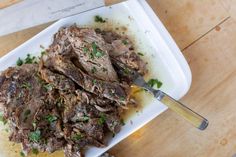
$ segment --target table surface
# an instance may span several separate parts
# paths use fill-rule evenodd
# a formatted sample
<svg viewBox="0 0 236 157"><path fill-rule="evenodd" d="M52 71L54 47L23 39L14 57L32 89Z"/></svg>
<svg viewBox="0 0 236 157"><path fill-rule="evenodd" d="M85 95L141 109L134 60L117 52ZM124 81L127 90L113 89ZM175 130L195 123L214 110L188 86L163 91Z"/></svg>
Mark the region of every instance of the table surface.
<svg viewBox="0 0 236 157"><path fill-rule="evenodd" d="M236 120L236 61L235 63L236 55L236 1L228 0L180 0L176 1L172 0L147 0L151 5L174 39L182 51L191 68L193 80L190 90L187 94L181 101L196 111L207 117L210 122L208 128L204 131L200 131L194 128L176 114L168 110L137 131L109 151L117 157L195 157L232 157L236 152L236 123L233 122ZM0 38L0 56L2 56L36 34L51 24L46 24L9 35Z"/></svg>

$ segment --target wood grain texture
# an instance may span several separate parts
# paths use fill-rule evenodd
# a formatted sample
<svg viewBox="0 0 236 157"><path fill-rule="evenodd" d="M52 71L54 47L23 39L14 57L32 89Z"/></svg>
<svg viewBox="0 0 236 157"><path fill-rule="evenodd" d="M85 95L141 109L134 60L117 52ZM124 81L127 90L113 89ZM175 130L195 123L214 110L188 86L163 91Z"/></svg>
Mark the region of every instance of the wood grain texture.
<svg viewBox="0 0 236 157"><path fill-rule="evenodd" d="M0 37L0 56L2 56L4 55L15 48L23 43L41 31L51 24L53 22L41 25L31 28L26 29L21 31L4 36Z"/></svg>
<svg viewBox="0 0 236 157"><path fill-rule="evenodd" d="M210 122L208 128L204 131L200 131L192 127L181 118L169 110L152 121L147 125L113 148L112 153L117 155L117 157L128 157L132 156L139 157L143 157L148 155L148 157L228 157L232 157L236 152L236 122L235 124L236 116L236 101L235 97L236 85L236 64L235 60L236 56L236 24L232 19L228 19L227 21L206 35L192 46L183 51L192 71L193 79L191 88L187 95L181 100L196 111L207 117Z"/></svg>
<svg viewBox="0 0 236 157"><path fill-rule="evenodd" d="M229 17L229 13L225 9L218 0L147 0L150 4L159 17L173 37L177 43L180 48L183 49L209 31L210 29L218 24L226 18Z"/></svg>
<svg viewBox="0 0 236 157"><path fill-rule="evenodd" d="M0 9L5 8L19 2L23 0L0 0Z"/></svg>
<svg viewBox="0 0 236 157"><path fill-rule="evenodd" d="M107 6L119 3L127 0L105 0L105 2L106 6Z"/></svg>
<svg viewBox="0 0 236 157"><path fill-rule="evenodd" d="M206 131L201 131L197 130L180 117L169 110L162 114L111 149L111 152L118 157L232 157L236 152L236 104L235 94L236 88L236 64L235 60L236 56L236 23L235 21L236 13L233 8L236 4L236 1L230 0L222 1L224 0L199 0L195 1L191 0L148 0L151 5L164 23L180 47L184 50L184 54L190 66L193 76L193 80L191 88L187 95L181 101L210 120L210 123ZM0 38L0 55L3 55L33 36L48 25L43 25L38 27L33 28L6 36ZM231 7L231 11L226 9Z"/></svg>

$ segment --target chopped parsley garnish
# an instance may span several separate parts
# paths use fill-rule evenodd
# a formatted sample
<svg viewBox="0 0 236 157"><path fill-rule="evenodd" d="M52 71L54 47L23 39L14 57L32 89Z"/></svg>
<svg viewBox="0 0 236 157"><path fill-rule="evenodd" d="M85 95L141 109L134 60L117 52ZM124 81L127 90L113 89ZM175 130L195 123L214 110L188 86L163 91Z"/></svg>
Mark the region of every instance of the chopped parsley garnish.
<svg viewBox="0 0 236 157"><path fill-rule="evenodd" d="M140 52L136 53L141 56L144 56L144 54Z"/></svg>
<svg viewBox="0 0 236 157"><path fill-rule="evenodd" d="M18 67L19 66L20 66L24 63L22 59L20 58L19 57L16 63Z"/></svg>
<svg viewBox="0 0 236 157"><path fill-rule="evenodd" d="M30 115L31 111L32 110L27 109L24 113L24 116L26 116Z"/></svg>
<svg viewBox="0 0 236 157"><path fill-rule="evenodd" d="M27 54L27 57L23 60L20 58L19 57L16 63L18 67L19 66L20 66L24 64L36 64L37 62L37 58L34 56L29 55L31 54ZM43 53L44 55L45 51L43 51L42 53L41 51L41 57Z"/></svg>
<svg viewBox="0 0 236 157"><path fill-rule="evenodd" d="M126 40L122 40L122 43L125 45L129 44L128 43L128 41Z"/></svg>
<svg viewBox="0 0 236 157"><path fill-rule="evenodd" d="M17 97L17 101L18 100L24 95L22 94L24 93L20 92Z"/></svg>
<svg viewBox="0 0 236 157"><path fill-rule="evenodd" d="M97 56L98 58L103 56L105 54L101 51L97 51L95 54L96 58Z"/></svg>
<svg viewBox="0 0 236 157"><path fill-rule="evenodd" d="M25 64L30 64L37 63L36 58L35 56L31 56L30 54L27 54L27 56L25 60Z"/></svg>
<svg viewBox="0 0 236 157"><path fill-rule="evenodd" d="M84 47L83 50L84 52L88 52L90 50L86 47Z"/></svg>
<svg viewBox="0 0 236 157"><path fill-rule="evenodd" d="M53 115L48 115L44 118L50 123L51 123L57 120L57 117Z"/></svg>
<svg viewBox="0 0 236 157"><path fill-rule="evenodd" d="M89 57L90 59L94 59L94 57L93 53L89 53Z"/></svg>
<svg viewBox="0 0 236 157"><path fill-rule="evenodd" d="M124 72L127 76L128 74L129 76L130 72L128 68L126 68L125 67Z"/></svg>
<svg viewBox="0 0 236 157"><path fill-rule="evenodd" d="M92 67L91 71L94 75L95 71L96 73L97 71L96 67Z"/></svg>
<svg viewBox="0 0 236 157"><path fill-rule="evenodd" d="M44 51L41 51L41 55L37 58L40 60L43 56L43 55L47 54L46 53L45 49ZM36 60L35 63L37 63Z"/></svg>
<svg viewBox="0 0 236 157"><path fill-rule="evenodd" d="M101 16L97 15L94 17L95 22L104 23L106 22Z"/></svg>
<svg viewBox="0 0 236 157"><path fill-rule="evenodd" d="M33 147L32 152L33 154L37 155L39 153L38 149L34 148Z"/></svg>
<svg viewBox="0 0 236 157"><path fill-rule="evenodd" d="M97 46L95 42L92 42L93 55L94 54L97 52Z"/></svg>
<svg viewBox="0 0 236 157"><path fill-rule="evenodd" d="M41 53L41 57L42 56L46 54L46 51L42 51Z"/></svg>
<svg viewBox="0 0 236 157"><path fill-rule="evenodd" d="M47 91L52 91L53 87L53 85L51 84L47 84L43 86Z"/></svg>
<svg viewBox="0 0 236 157"><path fill-rule="evenodd" d="M30 83L26 82L22 84L21 87L23 88L30 89L32 87Z"/></svg>
<svg viewBox="0 0 236 157"><path fill-rule="evenodd" d="M154 87L157 86L155 87L160 88L162 86L162 82L157 79L151 79L147 82L150 87Z"/></svg>
<svg viewBox="0 0 236 157"><path fill-rule="evenodd" d="M8 121L4 118L3 113L0 113L0 121L5 125L7 122Z"/></svg>
<svg viewBox="0 0 236 157"><path fill-rule="evenodd" d="M25 118L26 117L30 115L31 111L32 110L27 109L24 113Z"/></svg>
<svg viewBox="0 0 236 157"><path fill-rule="evenodd" d="M106 118L105 114L101 114L99 119L98 122L100 125L104 124L106 120Z"/></svg>
<svg viewBox="0 0 236 157"><path fill-rule="evenodd" d="M95 79L92 81L94 85L95 83L96 85L96 80Z"/></svg>
<svg viewBox="0 0 236 157"><path fill-rule="evenodd" d="M92 57L89 57L93 59L95 55L97 58L98 56L98 58L103 56L104 54L104 52L98 50L98 47L95 42L92 42L92 50L93 48L92 54L91 52Z"/></svg>
<svg viewBox="0 0 236 157"><path fill-rule="evenodd" d="M78 133L74 135L73 135L72 139L76 140L80 140L83 136L82 134Z"/></svg>
<svg viewBox="0 0 236 157"><path fill-rule="evenodd" d="M29 140L33 142L39 142L41 138L41 134L40 130L37 130L33 132L30 132L29 136Z"/></svg>
<svg viewBox="0 0 236 157"><path fill-rule="evenodd" d="M25 155L21 150L20 155L21 157L25 157Z"/></svg>
<svg viewBox="0 0 236 157"><path fill-rule="evenodd" d="M90 118L91 117L85 116L83 117L82 118L83 123L84 122L88 122Z"/></svg>
<svg viewBox="0 0 236 157"><path fill-rule="evenodd" d="M126 100L125 99L125 97L121 96L120 99L122 101Z"/></svg>

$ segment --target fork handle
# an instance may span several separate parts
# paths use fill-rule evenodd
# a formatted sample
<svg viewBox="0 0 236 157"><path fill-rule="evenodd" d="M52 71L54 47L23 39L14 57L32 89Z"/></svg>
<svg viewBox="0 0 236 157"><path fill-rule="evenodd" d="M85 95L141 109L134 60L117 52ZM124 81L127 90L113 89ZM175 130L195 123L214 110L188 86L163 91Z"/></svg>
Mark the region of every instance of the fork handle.
<svg viewBox="0 0 236 157"><path fill-rule="evenodd" d="M193 125L198 128L198 129L203 130L207 128L208 124L209 123L207 119L195 112L183 104L176 100L171 97L165 93L161 91L157 91L162 93L158 95L157 98L159 100L164 104L169 107L172 111L174 111L188 121Z"/></svg>

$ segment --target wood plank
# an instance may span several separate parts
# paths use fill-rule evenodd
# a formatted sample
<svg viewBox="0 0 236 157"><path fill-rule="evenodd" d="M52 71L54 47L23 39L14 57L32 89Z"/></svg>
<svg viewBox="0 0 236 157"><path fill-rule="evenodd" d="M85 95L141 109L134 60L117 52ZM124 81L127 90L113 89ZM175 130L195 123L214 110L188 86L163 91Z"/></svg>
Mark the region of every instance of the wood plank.
<svg viewBox="0 0 236 157"><path fill-rule="evenodd" d="M229 16L229 14L221 4L218 0L176 0L178 1L172 0L147 0L159 17L173 37L177 43L180 48L183 49L214 27Z"/></svg>
<svg viewBox="0 0 236 157"><path fill-rule="evenodd" d="M193 45L187 48L184 53L190 65L193 76L193 80L191 88L189 92L182 101L195 110L207 117L210 122L209 127L204 131L200 131L192 127L181 118L171 111L168 111L158 117L147 125L113 148L112 153L117 155L117 157L127 157L131 156L140 157L146 156L151 157L164 157L177 156L204 157L208 156L221 157L232 157L236 152L236 139L236 125L235 121L236 117L236 101L235 97L236 85L236 64L235 60L236 56L236 24L232 18L230 18L205 36Z"/></svg>
<svg viewBox="0 0 236 157"><path fill-rule="evenodd" d="M21 31L4 36L0 37L0 57L4 55L15 48L23 43L41 31L47 27L53 22L41 25L31 28L26 29Z"/></svg>
<svg viewBox="0 0 236 157"><path fill-rule="evenodd" d="M19 2L23 0L0 0L0 9L5 8Z"/></svg>
<svg viewBox="0 0 236 157"><path fill-rule="evenodd" d="M127 0L104 0L105 2L106 7L107 6L119 3Z"/></svg>
<svg viewBox="0 0 236 157"><path fill-rule="evenodd" d="M230 17L231 17L236 20L236 1L234 0L220 0L220 2L225 9L230 15Z"/></svg>

